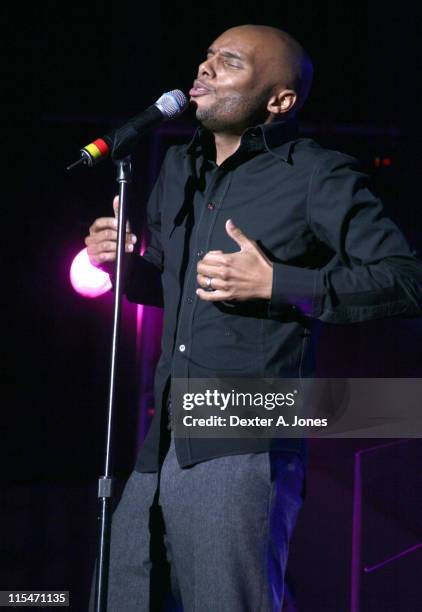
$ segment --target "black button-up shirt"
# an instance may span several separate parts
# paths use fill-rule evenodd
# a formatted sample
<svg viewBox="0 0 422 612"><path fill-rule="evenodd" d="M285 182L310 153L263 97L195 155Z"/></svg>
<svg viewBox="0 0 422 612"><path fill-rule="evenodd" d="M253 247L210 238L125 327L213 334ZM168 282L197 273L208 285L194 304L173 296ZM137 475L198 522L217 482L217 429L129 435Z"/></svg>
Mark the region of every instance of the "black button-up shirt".
<svg viewBox="0 0 422 612"><path fill-rule="evenodd" d="M160 437L165 420L163 404L164 392L170 378L215 378L230 377L273 378L310 376L313 370L309 339L315 319L336 323L348 323L395 315L414 316L422 314L422 264L413 257L401 232L384 213L381 202L370 191L366 175L361 172L355 159L339 152L322 148L312 140L298 137L294 125L288 121L251 127L243 133L239 149L219 166L215 165L215 150L212 135L200 127L189 145L170 146L148 204L149 245L143 256L133 255L126 283L126 295L131 301L164 307L162 350L155 377L156 412L137 463L139 471L154 471L158 469ZM273 263L272 299L241 302L206 302L197 297L196 264L209 250L238 251L238 247L224 230L228 218L259 245ZM187 439L176 439L176 453L182 467L225 454L263 451L269 448L303 452L303 441L296 439Z"/></svg>

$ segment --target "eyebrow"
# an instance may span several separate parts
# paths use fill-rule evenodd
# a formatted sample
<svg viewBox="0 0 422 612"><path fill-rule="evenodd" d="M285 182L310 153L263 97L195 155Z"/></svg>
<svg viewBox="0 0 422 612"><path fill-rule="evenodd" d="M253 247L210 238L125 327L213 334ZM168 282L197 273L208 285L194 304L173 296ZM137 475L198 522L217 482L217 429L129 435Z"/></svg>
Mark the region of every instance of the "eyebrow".
<svg viewBox="0 0 422 612"><path fill-rule="evenodd" d="M240 60L246 60L245 56L242 55L234 52L228 51L223 51L222 50L221 55L225 57L232 58ZM211 47L207 49L207 54L215 54L215 50Z"/></svg>

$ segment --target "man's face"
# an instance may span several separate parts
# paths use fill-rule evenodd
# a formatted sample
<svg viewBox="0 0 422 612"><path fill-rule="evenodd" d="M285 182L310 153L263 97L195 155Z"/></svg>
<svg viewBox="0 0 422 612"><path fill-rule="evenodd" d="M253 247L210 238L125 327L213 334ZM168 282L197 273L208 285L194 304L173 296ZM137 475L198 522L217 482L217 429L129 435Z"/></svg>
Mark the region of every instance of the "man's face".
<svg viewBox="0 0 422 612"><path fill-rule="evenodd" d="M265 121L268 117L267 103L275 84L270 77L269 62L272 58L270 42L265 40L258 34L248 29L230 29L213 42L207 53L207 59L199 66L198 75L190 92L191 100L197 105L196 117L204 126L214 132L223 131L228 128L240 133L250 125Z"/></svg>

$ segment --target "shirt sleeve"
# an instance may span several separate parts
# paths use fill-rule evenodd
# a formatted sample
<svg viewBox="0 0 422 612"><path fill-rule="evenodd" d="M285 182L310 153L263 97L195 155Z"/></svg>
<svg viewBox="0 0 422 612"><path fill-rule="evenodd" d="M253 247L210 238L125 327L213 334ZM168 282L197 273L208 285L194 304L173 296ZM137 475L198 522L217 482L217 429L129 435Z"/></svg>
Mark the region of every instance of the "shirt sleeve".
<svg viewBox="0 0 422 612"><path fill-rule="evenodd" d="M148 243L143 255L135 254L131 255L128 264L125 280L125 293L128 300L137 303L161 307L163 306L163 296L161 278L164 263L164 259L161 238L161 211L163 187L165 179L166 154L158 177L149 197L147 207L147 221L149 233Z"/></svg>
<svg viewBox="0 0 422 612"><path fill-rule="evenodd" d="M381 201L371 192L367 175L360 171L356 159L340 153L335 153L329 158L318 164L310 180L307 203L308 224L319 241L329 247L333 255L324 267L317 269L309 269L277 263L273 264L273 280L272 295L269 305L269 316L276 316L290 308L307 316L334 323L350 323L397 315L408 316L422 316L422 263L413 256L403 235L395 224L386 215Z"/></svg>

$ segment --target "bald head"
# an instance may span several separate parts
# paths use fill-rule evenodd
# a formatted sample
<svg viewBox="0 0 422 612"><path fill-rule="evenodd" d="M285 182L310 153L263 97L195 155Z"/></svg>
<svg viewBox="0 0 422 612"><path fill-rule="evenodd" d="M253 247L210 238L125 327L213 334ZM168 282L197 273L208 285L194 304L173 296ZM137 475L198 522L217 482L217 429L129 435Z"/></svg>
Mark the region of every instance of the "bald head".
<svg viewBox="0 0 422 612"><path fill-rule="evenodd" d="M255 25L242 25L225 31L208 47L206 59L198 66L198 75L190 92L191 100L196 106L196 117L206 128L215 133L237 135L241 134L249 126L285 119L290 119L304 103L308 94L312 79L312 63L301 45L287 33L274 27Z"/></svg>
<svg viewBox="0 0 422 612"><path fill-rule="evenodd" d="M244 35L255 45L259 48L258 60L262 64L261 69L265 71L269 86L286 88L294 90L298 96L293 110L296 112L302 107L308 96L312 84L313 74L313 66L310 57L300 44L288 33L280 29L270 26L249 24L231 28L225 32L238 32Z"/></svg>

